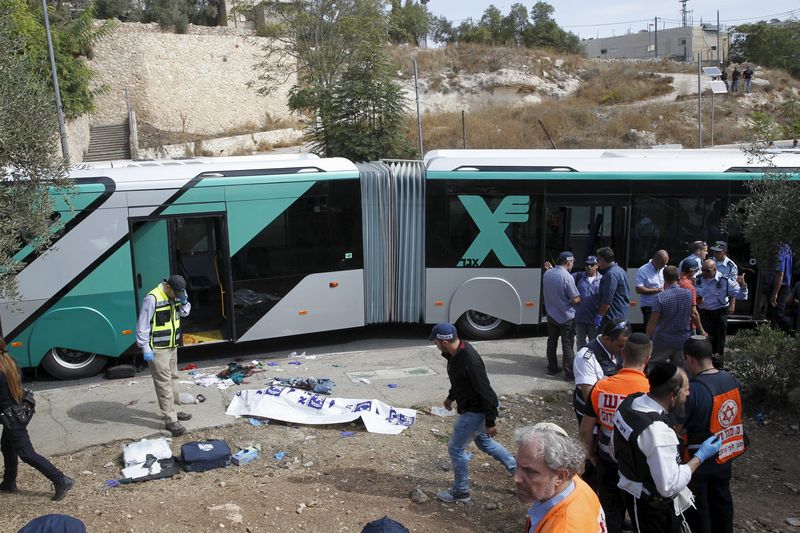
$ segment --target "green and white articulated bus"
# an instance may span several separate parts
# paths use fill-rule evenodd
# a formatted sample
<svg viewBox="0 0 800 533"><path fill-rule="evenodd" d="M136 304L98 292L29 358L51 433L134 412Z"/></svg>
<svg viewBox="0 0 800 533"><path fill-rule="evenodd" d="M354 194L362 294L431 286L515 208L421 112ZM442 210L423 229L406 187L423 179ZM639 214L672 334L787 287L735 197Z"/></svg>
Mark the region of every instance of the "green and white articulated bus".
<svg viewBox="0 0 800 533"><path fill-rule="evenodd" d="M301 154L99 164L72 171L76 191L69 208L57 197L57 219L62 224L49 251L37 256L24 249L15 256L26 265L17 277L20 301L0 303L0 326L11 355L24 367L41 366L56 378L77 378L98 372L109 360L135 350L136 317L143 296L172 272L185 276L193 309L183 325L185 345L248 341L394 322L419 323L456 322L465 337L497 338L515 324L539 324L543 315L540 288L543 262L572 249L578 264L600 246L611 246L633 282L636 270L660 247L669 250L674 264L687 255L686 244L696 240L728 239L731 255L754 288L758 280L744 240L734 231L723 236L719 223L730 204L746 193L744 183L764 170L739 151L705 150L458 150L430 152L423 161L392 161L356 165L344 159ZM772 156L772 165L796 174L800 166L800 153L785 152ZM760 317L758 290L751 290L751 299L736 306L741 319ZM641 319L634 299L630 317Z"/></svg>

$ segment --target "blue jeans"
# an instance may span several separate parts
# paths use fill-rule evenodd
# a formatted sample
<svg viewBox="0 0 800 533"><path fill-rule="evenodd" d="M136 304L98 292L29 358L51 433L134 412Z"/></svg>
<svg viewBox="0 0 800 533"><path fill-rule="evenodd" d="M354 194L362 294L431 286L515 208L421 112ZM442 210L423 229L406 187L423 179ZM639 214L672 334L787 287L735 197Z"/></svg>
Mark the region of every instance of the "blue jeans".
<svg viewBox="0 0 800 533"><path fill-rule="evenodd" d="M466 412L457 417L454 421L452 434L448 446L448 450L451 460L454 476L453 489L457 492L465 493L469 491L468 463L472 455L465 451L470 441L474 441L478 449L488 454L498 461L502 463L509 472L513 472L516 467L515 457L510 453L499 443L494 440L485 433L485 417L484 413Z"/></svg>

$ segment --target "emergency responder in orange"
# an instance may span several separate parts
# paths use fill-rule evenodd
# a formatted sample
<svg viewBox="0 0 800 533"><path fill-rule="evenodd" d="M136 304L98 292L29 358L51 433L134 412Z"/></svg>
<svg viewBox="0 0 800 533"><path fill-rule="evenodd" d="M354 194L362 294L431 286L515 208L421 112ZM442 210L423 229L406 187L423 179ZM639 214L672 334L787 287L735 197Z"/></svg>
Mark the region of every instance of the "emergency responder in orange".
<svg viewBox="0 0 800 533"><path fill-rule="evenodd" d="M652 351L652 343L644 333L632 333L623 349L623 368L616 374L598 381L592 389L586 404L580 430L580 438L587 450L589 460L597 466L599 477L598 489L600 501L606 515L607 529L609 533L622 533L626 510L625 500L618 486L619 476L615 460L610 446L614 427L613 418L618 406L627 395L639 392L644 393L649 392L649 383L644 372ZM593 439L593 431L596 425L600 426L597 439Z"/></svg>
<svg viewBox="0 0 800 533"><path fill-rule="evenodd" d="M581 443L567 435L564 429L552 423L540 423L531 427L519 428L516 433L516 441L519 447L517 455L517 467L513 477L519 500L527 504L532 504L528 511L525 533L605 533L605 520L603 511L597 496L578 474L583 467L586 455Z"/></svg>
<svg viewBox="0 0 800 533"><path fill-rule="evenodd" d="M742 422L743 408L739 382L726 371L717 369L713 366L711 344L704 336L692 336L684 344L685 369L692 377L685 421L682 426L686 433L687 449L684 457L689 458L709 436L717 435L722 441L719 453L710 460L703 463L693 475L689 485L695 499L695 509L686 510L685 516L693 533L732 532L734 511L730 487L732 471L732 459L745 452L746 446Z"/></svg>

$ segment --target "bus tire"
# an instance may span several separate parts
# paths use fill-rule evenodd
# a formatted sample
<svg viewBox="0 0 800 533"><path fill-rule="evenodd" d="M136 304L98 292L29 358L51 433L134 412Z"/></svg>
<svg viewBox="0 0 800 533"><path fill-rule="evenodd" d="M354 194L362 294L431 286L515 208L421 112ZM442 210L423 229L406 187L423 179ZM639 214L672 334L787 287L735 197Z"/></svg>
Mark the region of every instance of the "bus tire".
<svg viewBox="0 0 800 533"><path fill-rule="evenodd" d="M41 361L41 365L48 374L57 379L62 380L76 379L90 377L95 375L107 365L107 358L97 354L61 348L52 348Z"/></svg>
<svg viewBox="0 0 800 533"><path fill-rule="evenodd" d="M503 320L490 315L471 310L464 313L458 320L456 324L460 335L468 339L487 340L501 338L509 331L511 324Z"/></svg>

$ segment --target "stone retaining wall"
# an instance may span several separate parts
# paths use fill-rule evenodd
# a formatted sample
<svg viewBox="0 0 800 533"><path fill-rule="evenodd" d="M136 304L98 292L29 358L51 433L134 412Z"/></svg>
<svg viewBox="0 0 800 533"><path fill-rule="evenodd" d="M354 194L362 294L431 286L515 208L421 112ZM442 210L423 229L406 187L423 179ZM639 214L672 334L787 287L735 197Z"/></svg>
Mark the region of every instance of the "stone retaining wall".
<svg viewBox="0 0 800 533"><path fill-rule="evenodd" d="M293 146L301 143L304 132L290 128L283 129L200 141L175 144L156 148L139 148L139 160L148 159L178 158L187 157L212 157L242 155L247 155L258 152L268 152L277 147Z"/></svg>
<svg viewBox="0 0 800 533"><path fill-rule="evenodd" d="M291 116L287 104L287 91L295 82L294 76L278 91L266 97L257 93L257 72L252 69L260 59L259 48L265 39L253 36L252 31L232 28L190 26L186 34L163 32L157 24L120 23L114 31L95 45L90 66L95 73L94 87L106 86L107 90L95 98L96 111L92 116L92 125L118 124L126 121L125 88L129 91L132 104L140 122L148 123L158 129L206 135L221 135L233 129L263 129L272 121Z"/></svg>

